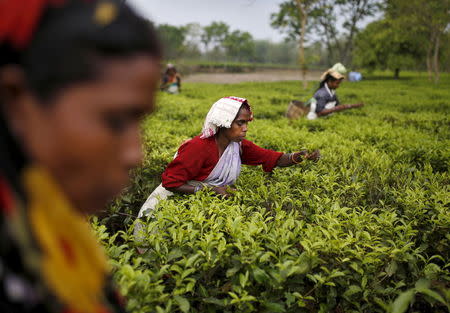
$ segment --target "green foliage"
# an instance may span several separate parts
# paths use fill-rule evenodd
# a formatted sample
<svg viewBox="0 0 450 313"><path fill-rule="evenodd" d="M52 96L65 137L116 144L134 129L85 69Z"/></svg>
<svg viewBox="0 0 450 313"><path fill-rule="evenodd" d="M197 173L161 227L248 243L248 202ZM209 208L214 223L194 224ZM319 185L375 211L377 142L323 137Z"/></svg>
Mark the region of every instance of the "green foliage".
<svg viewBox="0 0 450 313"><path fill-rule="evenodd" d="M425 53L422 44L417 35L412 33L406 34L399 32L394 28L395 22L388 19L383 19L369 24L356 38L356 48L354 61L357 66L369 69L388 69L394 71L415 68Z"/></svg>
<svg viewBox="0 0 450 313"><path fill-rule="evenodd" d="M297 41L301 34L301 19L297 4L295 0L288 0L280 3L279 7L279 11L271 15L271 26L275 28L275 29L279 29L286 34L289 39L293 41ZM304 5L309 8L317 0L307 0ZM308 13L310 13L308 9Z"/></svg>
<svg viewBox="0 0 450 313"><path fill-rule="evenodd" d="M185 49L184 42L186 34L186 29L183 27L179 27L166 24L162 24L157 27L158 33L163 45L166 58L170 58L169 59L178 57L182 54L184 49Z"/></svg>
<svg viewBox="0 0 450 313"><path fill-rule="evenodd" d="M297 44L291 41L291 42L272 43L272 42L265 40L255 40L255 62L266 63L289 64L296 65L298 58L298 53Z"/></svg>
<svg viewBox="0 0 450 313"><path fill-rule="evenodd" d="M247 32L243 32L236 30L226 36L223 42L223 45L226 51L228 56L237 61L253 59L255 54L255 46L252 35Z"/></svg>
<svg viewBox="0 0 450 313"><path fill-rule="evenodd" d="M426 1L418 0L386 0L386 16L395 22L394 27L394 31L400 36L412 37L412 41L421 46L426 50L423 58L425 63L431 79L431 73L436 83L439 79L440 63L442 52L442 47L446 45L445 40L449 38L444 34L449 33L450 17L450 0L430 0Z"/></svg>
<svg viewBox="0 0 450 313"><path fill-rule="evenodd" d="M229 25L223 22L213 22L209 25L204 27L203 29L203 33L201 36L201 40L202 42L205 46L205 48L208 48L210 44L212 44L216 46L216 47L221 45L227 36L229 32Z"/></svg>
<svg viewBox="0 0 450 313"><path fill-rule="evenodd" d="M356 38L355 62L358 66L370 69L386 69L395 70L412 69L428 69L429 73L433 72L437 81L440 69L440 61L448 58L449 34L450 17L448 13L450 6L450 0L432 0L428 1L414 0L387 0L386 4L385 15L383 19L370 23Z"/></svg>
<svg viewBox="0 0 450 313"><path fill-rule="evenodd" d="M395 313L402 313L406 311L412 304L416 295L422 295L428 298L428 301L440 304L447 308L447 310L450 310L450 304L449 289L440 288L443 295L433 290L430 285L430 280L426 279L420 279L415 285L415 287L408 290L400 294L396 300L388 308L388 312Z"/></svg>
<svg viewBox="0 0 450 313"><path fill-rule="evenodd" d="M358 24L362 22L368 17L374 16L379 10L381 1L377 0L367 0L363 1L355 0L304 0L300 1L292 0L287 0L280 3L278 12L271 15L271 24L274 28L279 29L286 34L289 39L296 41L300 38L302 31L301 26L303 18L306 23L305 34L307 39L312 32L314 34L314 38L324 45L326 49L326 54L316 48L316 54L321 54L327 61L328 65L338 62L342 62L348 66L351 64L353 51L353 42L359 30ZM299 4L303 9L299 11Z"/></svg>
<svg viewBox="0 0 450 313"><path fill-rule="evenodd" d="M182 94L174 96L161 94L156 113L144 120L143 133L146 156L143 167L135 171L131 187L110 208L110 216L93 224L110 258L115 279L121 291L128 299L128 308L133 312L405 312L447 312L450 301L450 254L449 174L450 146L448 88L450 77L444 76L441 86L430 85L423 76L400 80L368 80L358 83L345 82L339 90L340 99L346 103L365 102L365 107L312 121L303 120L287 121L283 115L289 101L296 98L306 100L313 91L298 91L296 82L270 83L249 83L230 85L186 84ZM135 215L148 195L159 182L159 176L183 140L198 134L210 105L220 97L229 95L248 97L256 118L250 125L249 139L262 147L289 152L304 148L321 150L323 157L318 164L305 163L295 167L277 169L270 175L255 167L244 167L233 198L224 200L204 191L188 196L175 196L161 203L154 216L145 223L147 252L139 256L135 248L131 215Z"/></svg>
<svg viewBox="0 0 450 313"><path fill-rule="evenodd" d="M250 72L259 70L274 69L296 69L298 66L284 64L274 63L265 63L231 62L218 62L210 61L212 62L202 61L187 61L182 64L183 69L193 72L231 72L235 73L246 72Z"/></svg>

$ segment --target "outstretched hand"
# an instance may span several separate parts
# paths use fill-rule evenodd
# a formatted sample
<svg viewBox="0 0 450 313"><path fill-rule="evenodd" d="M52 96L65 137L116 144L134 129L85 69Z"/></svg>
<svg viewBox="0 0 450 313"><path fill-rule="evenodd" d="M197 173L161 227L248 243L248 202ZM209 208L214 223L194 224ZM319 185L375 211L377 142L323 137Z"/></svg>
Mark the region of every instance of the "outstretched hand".
<svg viewBox="0 0 450 313"><path fill-rule="evenodd" d="M317 162L320 158L321 157L320 152L319 150L316 150L310 153L306 153L304 156L305 159L315 161L313 162Z"/></svg>
<svg viewBox="0 0 450 313"><path fill-rule="evenodd" d="M364 106L364 103L357 103L355 104L350 104L346 105L346 108L350 109L351 108L356 108Z"/></svg>
<svg viewBox="0 0 450 313"><path fill-rule="evenodd" d="M233 190L231 187L227 186L213 186L211 189L217 194L222 196L225 197L229 197L231 196L230 191L234 191Z"/></svg>

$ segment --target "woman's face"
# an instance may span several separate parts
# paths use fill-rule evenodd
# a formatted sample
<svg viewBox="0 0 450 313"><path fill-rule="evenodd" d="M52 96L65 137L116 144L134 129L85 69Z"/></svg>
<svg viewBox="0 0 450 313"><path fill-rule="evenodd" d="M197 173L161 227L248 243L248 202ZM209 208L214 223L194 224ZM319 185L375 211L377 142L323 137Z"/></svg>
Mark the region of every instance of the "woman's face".
<svg viewBox="0 0 450 313"><path fill-rule="evenodd" d="M145 55L104 61L100 69L99 77L92 81L76 83L67 87L56 94L55 98L44 106L29 92L18 98L16 106L9 117L13 131L20 139L28 155L36 162L49 170L76 208L84 212L91 213L103 209L106 203L119 193L127 185L130 169L141 163L142 153L140 137L140 122L142 117L153 111L155 90L159 81L159 60Z"/></svg>
<svg viewBox="0 0 450 313"><path fill-rule="evenodd" d="M332 81L330 79L327 83L329 88L331 89L335 89L339 88L340 84L342 81L342 79L339 79L337 80Z"/></svg>
<svg viewBox="0 0 450 313"><path fill-rule="evenodd" d="M176 70L174 68L170 68L167 70L167 74L171 76L176 75Z"/></svg>
<svg viewBox="0 0 450 313"><path fill-rule="evenodd" d="M236 117L232 123L230 128L223 129L223 133L228 140L235 142L241 142L245 137L247 132L248 126L248 122L251 121L251 115L250 111L246 108L241 108L238 113Z"/></svg>

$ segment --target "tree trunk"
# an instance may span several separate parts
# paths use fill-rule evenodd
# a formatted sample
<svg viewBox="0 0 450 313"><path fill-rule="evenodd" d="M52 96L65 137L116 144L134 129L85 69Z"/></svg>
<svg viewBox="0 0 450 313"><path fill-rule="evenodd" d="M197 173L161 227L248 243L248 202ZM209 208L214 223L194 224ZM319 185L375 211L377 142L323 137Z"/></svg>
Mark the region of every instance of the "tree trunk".
<svg viewBox="0 0 450 313"><path fill-rule="evenodd" d="M339 58L339 62L340 61L340 57L342 54L342 48L340 42L338 41L335 29L331 28L330 29L328 25L327 36L327 47L329 54L328 60L328 64L330 67L335 63L337 62L336 54L338 54ZM338 53L335 52L337 51Z"/></svg>
<svg viewBox="0 0 450 313"><path fill-rule="evenodd" d="M432 50L433 46L432 41L433 43L433 39L432 37L428 45L426 57L426 62L428 75L429 81L432 81L433 77L433 73L432 58Z"/></svg>
<svg viewBox="0 0 450 313"><path fill-rule="evenodd" d="M321 26L324 28L323 32L325 36L325 42L328 55L327 58L329 63L333 61L334 61L334 53L332 43L332 36L327 24L325 22L321 22Z"/></svg>
<svg viewBox="0 0 450 313"><path fill-rule="evenodd" d="M306 89L307 87L306 74L307 68L306 70L306 65L304 49L304 34L306 30L306 19L305 16L302 20L302 26L301 43L300 51L301 49L300 58L300 59L302 74L303 88Z"/></svg>
<svg viewBox="0 0 450 313"><path fill-rule="evenodd" d="M299 16L301 20L301 30L299 46L299 59L300 67L302 72L302 76L303 88L305 89L307 88L306 73L306 66L304 50L304 43L306 28L307 22L307 18L306 9L304 8L301 0L296 0Z"/></svg>
<svg viewBox="0 0 450 313"><path fill-rule="evenodd" d="M432 81L432 76L433 78L432 70L431 57L430 55L432 54L427 52L426 60L427 68L428 77L429 81Z"/></svg>
<svg viewBox="0 0 450 313"><path fill-rule="evenodd" d="M399 79L400 68L399 70L399 68L395 68L394 75L394 79Z"/></svg>
<svg viewBox="0 0 450 313"><path fill-rule="evenodd" d="M438 83L439 79L439 56L440 42L440 38L439 34L436 34L434 38L435 39L434 46L433 64L434 80L435 83Z"/></svg>
<svg viewBox="0 0 450 313"><path fill-rule="evenodd" d="M342 54L342 61L345 65L346 66L350 66L351 62L351 58L353 49L353 42L354 32L354 28L352 28L349 35L348 39L344 47L344 50Z"/></svg>
<svg viewBox="0 0 450 313"><path fill-rule="evenodd" d="M357 1L358 4L356 8L354 8L354 13L351 19L351 24L349 28L349 34L345 44L343 52L341 56L342 60L346 66L350 66L351 62L352 55L353 49L353 38L357 32L357 26L356 28L357 23L361 18L361 12L360 14L361 9L359 6L361 3L361 1ZM363 6L364 8L367 3L367 1L363 1Z"/></svg>

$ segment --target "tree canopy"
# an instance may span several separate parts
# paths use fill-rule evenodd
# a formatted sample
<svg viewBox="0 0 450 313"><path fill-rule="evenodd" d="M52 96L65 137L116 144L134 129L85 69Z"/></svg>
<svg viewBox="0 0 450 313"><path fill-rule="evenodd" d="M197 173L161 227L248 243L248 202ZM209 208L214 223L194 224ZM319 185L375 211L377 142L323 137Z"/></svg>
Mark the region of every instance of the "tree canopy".
<svg viewBox="0 0 450 313"><path fill-rule="evenodd" d="M394 71L395 78L397 78L401 69L414 69L422 56L424 51L423 47L417 38L413 38L414 34L405 35L395 30L394 22L388 19L383 19L370 23L357 37L355 43L356 47L355 54L355 66L372 70L377 69L388 69Z"/></svg>
<svg viewBox="0 0 450 313"><path fill-rule="evenodd" d="M430 77L438 82L440 69L450 70L450 0L284 0L279 3L278 10L271 15L270 24L285 35L286 42L273 43L267 40L255 40L250 33L239 29L233 29L224 21L215 21L203 26L197 23L192 23L182 26L164 24L157 26L164 45L167 59L199 59L208 61L257 62L287 64L299 64L304 73L310 67L327 67L339 61L351 68L392 70L398 76L401 70L409 69L428 70Z"/></svg>

